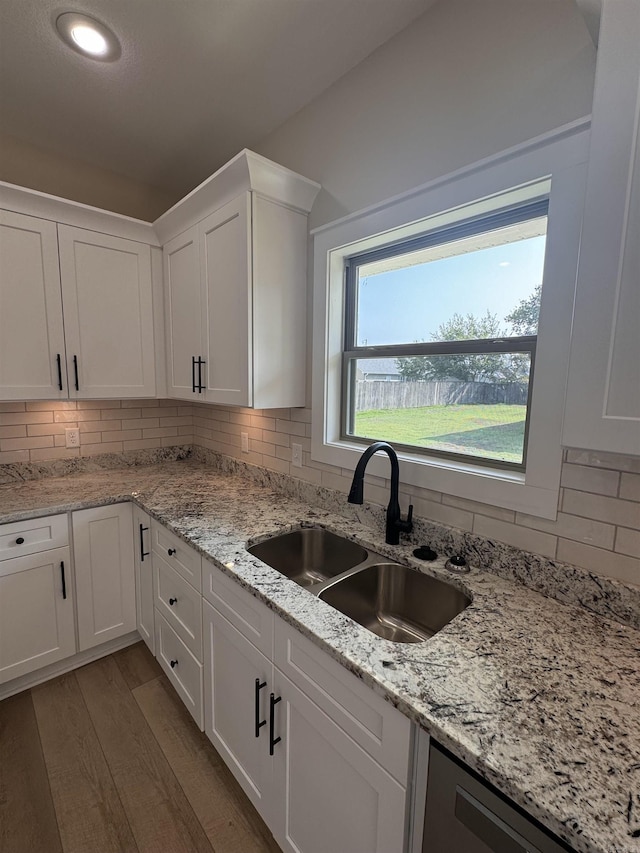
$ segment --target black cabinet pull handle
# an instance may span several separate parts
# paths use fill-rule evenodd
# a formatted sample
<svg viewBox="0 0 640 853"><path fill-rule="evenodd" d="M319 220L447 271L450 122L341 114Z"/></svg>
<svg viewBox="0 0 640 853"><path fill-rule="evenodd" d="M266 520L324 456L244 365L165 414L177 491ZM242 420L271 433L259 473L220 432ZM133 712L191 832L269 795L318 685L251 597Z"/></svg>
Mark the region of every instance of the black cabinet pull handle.
<svg viewBox="0 0 640 853"><path fill-rule="evenodd" d="M260 733L260 729L267 724L266 719L261 721L260 718L260 690L266 686L267 682L265 681L261 682L259 678L255 678L255 737L258 738Z"/></svg>
<svg viewBox="0 0 640 853"><path fill-rule="evenodd" d="M78 362L77 355L74 355L73 358L74 369L75 383L75 390L78 391L79 389Z"/></svg>
<svg viewBox="0 0 640 853"><path fill-rule="evenodd" d="M274 746L281 741L281 737L273 738L274 731L275 715L275 705L281 701L282 696L275 698L274 693L270 693L270 709L269 722L270 726L269 739L269 751L270 757L274 755Z"/></svg>
<svg viewBox="0 0 640 853"><path fill-rule="evenodd" d="M168 555L171 556L175 555L176 553L176 549L174 548L169 548L167 551Z"/></svg>
<svg viewBox="0 0 640 853"><path fill-rule="evenodd" d="M204 385L202 383L202 367L206 362L199 356L197 360L198 368L198 383L197 387L198 393L202 393L204 389Z"/></svg>
<svg viewBox="0 0 640 853"><path fill-rule="evenodd" d="M177 603L177 598L173 597L170 597L169 600L169 605L172 606L176 603Z"/></svg>
<svg viewBox="0 0 640 853"><path fill-rule="evenodd" d="M60 352L56 356L57 368L58 380L58 384L59 390L63 390L62 376L61 357Z"/></svg>
<svg viewBox="0 0 640 853"><path fill-rule="evenodd" d="M18 537L16 540L16 544L19 545L25 544L24 543L24 537Z"/></svg>
<svg viewBox="0 0 640 853"><path fill-rule="evenodd" d="M64 563L62 560L60 564L61 575L62 595L63 599L67 599L66 591L66 587L65 568Z"/></svg>
<svg viewBox="0 0 640 853"><path fill-rule="evenodd" d="M196 368L196 357L192 355L192 392L195 393L196 391L195 366Z"/></svg>
<svg viewBox="0 0 640 853"><path fill-rule="evenodd" d="M170 660L170 665L172 669L179 664L177 659L175 660Z"/></svg>
<svg viewBox="0 0 640 853"><path fill-rule="evenodd" d="M149 528L140 523L139 526L140 548L140 561L144 562L145 557L149 555L150 552L145 552L144 547L144 540L143 533L149 529Z"/></svg>

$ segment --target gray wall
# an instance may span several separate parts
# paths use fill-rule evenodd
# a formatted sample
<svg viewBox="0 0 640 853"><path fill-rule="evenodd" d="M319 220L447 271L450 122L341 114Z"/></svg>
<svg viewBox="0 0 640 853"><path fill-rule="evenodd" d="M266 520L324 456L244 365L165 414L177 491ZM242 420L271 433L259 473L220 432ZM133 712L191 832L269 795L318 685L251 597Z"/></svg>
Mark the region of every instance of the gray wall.
<svg viewBox="0 0 640 853"><path fill-rule="evenodd" d="M596 51L574 0L442 0L260 143L258 152L323 184L309 222L313 228L420 184L591 113Z"/></svg>

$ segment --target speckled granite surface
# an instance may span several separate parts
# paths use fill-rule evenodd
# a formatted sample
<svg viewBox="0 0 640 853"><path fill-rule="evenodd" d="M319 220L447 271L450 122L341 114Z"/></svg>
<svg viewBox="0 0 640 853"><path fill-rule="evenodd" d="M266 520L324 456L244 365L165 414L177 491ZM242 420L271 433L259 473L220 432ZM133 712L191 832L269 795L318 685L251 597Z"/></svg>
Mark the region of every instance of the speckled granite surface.
<svg viewBox="0 0 640 853"><path fill-rule="evenodd" d="M325 525L378 551L417 566L408 545L395 548L383 545L383 531L374 513L363 511L354 519L274 491L247 478L220 472L192 460L134 468L109 470L0 486L0 522L109 503L133 497L142 507L199 550L361 678L559 836L586 853L640 853L640 633L634 629L557 602L491 573L474 570L460 582L474 599L468 609L428 642L402 646L377 638L245 552L245 543L301 525ZM442 560L421 569L440 576L446 575Z"/></svg>

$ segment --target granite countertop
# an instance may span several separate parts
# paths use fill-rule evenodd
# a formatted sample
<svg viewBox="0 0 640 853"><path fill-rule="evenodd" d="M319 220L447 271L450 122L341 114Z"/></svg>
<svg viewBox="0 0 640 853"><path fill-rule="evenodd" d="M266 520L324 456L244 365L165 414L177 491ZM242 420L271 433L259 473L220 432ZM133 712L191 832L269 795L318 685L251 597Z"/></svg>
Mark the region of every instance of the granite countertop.
<svg viewBox="0 0 640 853"><path fill-rule="evenodd" d="M425 566L411 556L413 546L385 546L383 530L364 511L358 524L337 513L301 502L239 475L230 475L191 460L54 478L0 486L0 523L131 499L189 543L358 676L548 828L583 853L640 853L640 633L631 628L558 602L491 573L474 569L462 579L452 578L441 559ZM244 545L277 532L317 524L348 536L379 552L455 583L471 595L473 604L426 643L399 645L375 636L247 553Z"/></svg>

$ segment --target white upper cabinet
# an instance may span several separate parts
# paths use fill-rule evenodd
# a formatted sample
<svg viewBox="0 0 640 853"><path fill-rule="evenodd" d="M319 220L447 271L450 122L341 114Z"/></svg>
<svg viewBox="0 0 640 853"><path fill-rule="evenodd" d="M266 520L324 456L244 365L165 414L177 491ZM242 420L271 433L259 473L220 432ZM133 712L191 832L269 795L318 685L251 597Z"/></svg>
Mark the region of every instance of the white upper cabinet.
<svg viewBox="0 0 640 853"><path fill-rule="evenodd" d="M200 225L200 252L204 291L203 334L205 361L201 372L204 386L204 401L245 406L252 405L251 353L252 349L252 319L251 256L249 240L251 218L249 193L245 193L205 219Z"/></svg>
<svg viewBox="0 0 640 853"><path fill-rule="evenodd" d="M67 398L67 385L65 351L56 226L53 222L0 209L0 398L9 400L58 399Z"/></svg>
<svg viewBox="0 0 640 853"><path fill-rule="evenodd" d="M152 247L157 241L149 224L0 182L0 400L76 399L142 397L156 396L156 355L154 351L154 323L163 326L159 315L154 316L152 285ZM161 276L158 264L153 280L159 285Z"/></svg>
<svg viewBox="0 0 640 853"><path fill-rule="evenodd" d="M307 216L320 186L246 149L153 224L163 246L169 396L212 403L265 408L300 406L305 404L306 280Z"/></svg>
<svg viewBox="0 0 640 853"><path fill-rule="evenodd" d="M167 389L170 397L191 399L196 392L196 360L203 351L201 334L202 316L202 290L200 280L200 265L198 235L198 226L194 226L167 243L163 249L163 268L164 276L167 355Z"/></svg>
<svg viewBox="0 0 640 853"><path fill-rule="evenodd" d="M144 244L59 224L60 268L64 309L70 398L147 397L155 395L155 368L150 247Z"/></svg>
<svg viewBox="0 0 640 853"><path fill-rule="evenodd" d="M640 13L638 0L607 0L603 5L594 97L589 167L575 306L563 441L566 446L631 454L640 454Z"/></svg>

